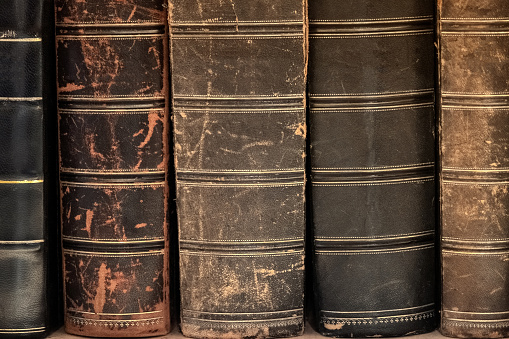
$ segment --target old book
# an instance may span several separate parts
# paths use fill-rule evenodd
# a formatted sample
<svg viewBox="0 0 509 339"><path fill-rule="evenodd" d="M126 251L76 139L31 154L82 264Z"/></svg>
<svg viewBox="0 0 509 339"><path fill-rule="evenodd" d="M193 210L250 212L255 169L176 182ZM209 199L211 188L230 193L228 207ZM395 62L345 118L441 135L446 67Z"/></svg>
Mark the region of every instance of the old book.
<svg viewBox="0 0 509 339"><path fill-rule="evenodd" d="M427 332L435 329L435 274L434 237L435 233L434 134L434 1L430 0L317 0L309 3L309 106L312 219L313 226L314 310L318 331L324 335L343 337L398 336Z"/></svg>
<svg viewBox="0 0 509 339"><path fill-rule="evenodd" d="M440 171L442 290L442 309L441 332L447 336L479 338L509 337L509 288L507 284L509 277L509 154L509 68L509 3L503 0L461 1L444 0L439 2L440 126Z"/></svg>
<svg viewBox="0 0 509 339"><path fill-rule="evenodd" d="M172 94L179 231L180 261L181 328L184 335L198 338L285 337L299 335L303 330L304 246L305 220L304 209L305 105L306 57L307 53L305 22L306 4L303 0L199 1L171 0L170 5L170 22Z"/></svg>
<svg viewBox="0 0 509 339"><path fill-rule="evenodd" d="M45 62L53 49L53 37L51 32L54 28L51 20L43 21L44 16L52 17L53 7L51 1L35 0L31 1L1 0L0 5L0 238L0 338L33 338L45 336L61 319L58 309L58 232L56 194L56 154L52 148L56 119L50 114L54 111L51 86L54 82L54 73L50 63Z"/></svg>
<svg viewBox="0 0 509 339"><path fill-rule="evenodd" d="M168 144L167 20L164 0L103 1L56 0L56 32L61 204L65 307L65 328L68 333L89 336L112 337L132 337L164 335L169 329L168 222L168 184L167 180Z"/></svg>

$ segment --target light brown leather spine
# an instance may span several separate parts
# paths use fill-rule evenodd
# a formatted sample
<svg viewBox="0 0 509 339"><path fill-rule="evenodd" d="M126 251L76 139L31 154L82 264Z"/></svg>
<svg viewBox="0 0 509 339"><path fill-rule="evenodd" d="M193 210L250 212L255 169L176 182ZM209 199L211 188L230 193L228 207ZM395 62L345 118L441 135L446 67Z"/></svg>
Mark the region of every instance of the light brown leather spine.
<svg viewBox="0 0 509 339"><path fill-rule="evenodd" d="M442 315L440 332L448 336L478 338L492 338L509 336L509 222L509 12L509 3L504 0L443 0L438 2L439 17L440 123L440 144L442 300Z"/></svg>

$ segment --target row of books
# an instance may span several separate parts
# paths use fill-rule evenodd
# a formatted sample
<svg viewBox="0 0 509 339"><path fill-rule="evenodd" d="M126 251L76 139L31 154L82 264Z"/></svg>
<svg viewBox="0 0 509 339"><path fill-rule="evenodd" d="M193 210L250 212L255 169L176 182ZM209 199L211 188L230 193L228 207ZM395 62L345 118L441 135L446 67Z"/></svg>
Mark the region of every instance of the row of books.
<svg viewBox="0 0 509 339"><path fill-rule="evenodd" d="M509 337L509 80L509 4L502 0L311 0L197 0L2 0L0 7L0 291L0 337L42 337L63 320L67 333L97 337L142 337L168 334L174 309L179 307L179 324L184 335L197 338L255 338L296 336L303 333L306 294L320 334L339 337L401 336L433 331L438 325L444 336L475 337Z"/></svg>

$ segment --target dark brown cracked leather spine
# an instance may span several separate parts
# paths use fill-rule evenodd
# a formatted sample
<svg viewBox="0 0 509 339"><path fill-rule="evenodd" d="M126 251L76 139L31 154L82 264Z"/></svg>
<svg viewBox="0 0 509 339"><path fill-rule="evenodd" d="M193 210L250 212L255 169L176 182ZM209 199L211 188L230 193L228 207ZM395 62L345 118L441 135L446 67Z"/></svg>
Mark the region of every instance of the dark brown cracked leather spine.
<svg viewBox="0 0 509 339"><path fill-rule="evenodd" d="M168 129L167 32L165 3L161 0L128 0L122 1L80 0L56 0L56 34L60 165L62 234L64 266L65 328L68 333L89 336L112 337L134 337L163 335L169 331L168 220L168 183L166 179L168 158Z"/></svg>
<svg viewBox="0 0 509 339"><path fill-rule="evenodd" d="M307 52L305 29L306 4L303 0L203 1L171 0L170 5L170 22L173 108L180 254L181 328L184 335L199 338L285 337L298 335L303 332L304 246L305 219L304 214L305 102L306 58Z"/></svg>
<svg viewBox="0 0 509 339"><path fill-rule="evenodd" d="M324 335L340 337L400 336L432 331L435 327L435 253L434 114L434 0L316 0L309 3L309 100L311 191L313 228L314 308L318 331Z"/></svg>
<svg viewBox="0 0 509 339"><path fill-rule="evenodd" d="M57 219L56 159L56 147L52 146L56 120L53 115L55 103L52 99L54 79L53 58L48 62L48 51L53 50L54 37L51 33L54 28L52 19L44 20L47 16L52 17L53 6L50 0L1 0L0 5L0 338L34 338L47 336L53 325L59 323L61 314L56 307L58 286Z"/></svg>
<svg viewBox="0 0 509 339"><path fill-rule="evenodd" d="M442 304L441 332L448 336L478 338L509 337L509 331L509 216L509 58L509 3L503 0L461 1L439 0L440 92L441 218Z"/></svg>

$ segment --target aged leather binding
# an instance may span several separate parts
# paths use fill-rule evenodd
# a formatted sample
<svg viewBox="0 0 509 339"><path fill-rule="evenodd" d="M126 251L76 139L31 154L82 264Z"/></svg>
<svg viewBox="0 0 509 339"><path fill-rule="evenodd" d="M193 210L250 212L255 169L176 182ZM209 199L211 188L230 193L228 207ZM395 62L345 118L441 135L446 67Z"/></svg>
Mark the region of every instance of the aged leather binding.
<svg viewBox="0 0 509 339"><path fill-rule="evenodd" d="M30 1L2 0L0 4L0 234L0 338L44 337L60 319L56 306L57 302L58 275L56 271L59 256L56 250L57 229L55 207L55 174L52 178L49 172L56 167L52 160L57 158L49 145L52 140L50 127L53 120L49 115L51 111L51 92L45 84L54 82L54 75L49 64L43 61L48 55L48 50L43 48L43 44L52 46L53 42L49 28L41 19L46 15L52 16L52 2L37 0ZM51 70L45 73L44 68Z"/></svg>
<svg viewBox="0 0 509 339"><path fill-rule="evenodd" d="M509 239L508 195L509 175L509 81L509 3L503 0L461 1L444 0L439 2L440 122L441 190L441 213L442 309L441 332L446 336L481 338L509 337L509 332Z"/></svg>
<svg viewBox="0 0 509 339"><path fill-rule="evenodd" d="M310 149L314 254L314 308L319 332L327 336L349 337L409 335L433 330L435 325L434 236L434 61L433 33L434 4L432 0L318 0L310 2L309 15L310 34L309 67Z"/></svg>
<svg viewBox="0 0 509 339"><path fill-rule="evenodd" d="M65 328L67 332L86 336L121 337L155 336L167 333L169 329L169 294L167 209L168 184L166 180L168 155L168 134L167 32L165 4L162 0L99 1L57 0L55 4L56 12L59 136L65 305Z"/></svg>
<svg viewBox="0 0 509 339"><path fill-rule="evenodd" d="M184 335L199 338L284 337L299 335L303 331L304 225L305 92L306 46L305 21L306 4L303 0L203 1L171 0L170 5L170 24L175 155L177 183L177 213L179 221L181 307L181 328Z"/></svg>

